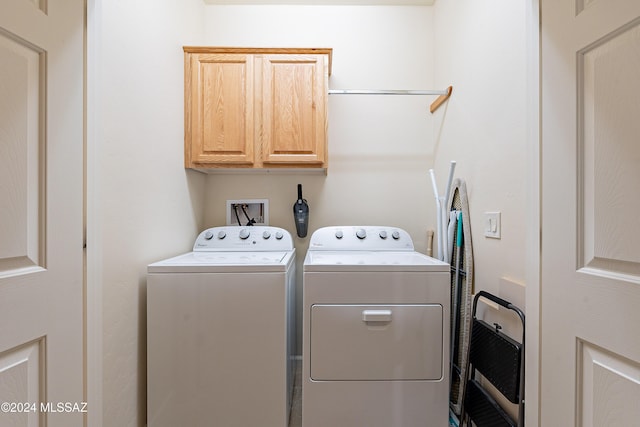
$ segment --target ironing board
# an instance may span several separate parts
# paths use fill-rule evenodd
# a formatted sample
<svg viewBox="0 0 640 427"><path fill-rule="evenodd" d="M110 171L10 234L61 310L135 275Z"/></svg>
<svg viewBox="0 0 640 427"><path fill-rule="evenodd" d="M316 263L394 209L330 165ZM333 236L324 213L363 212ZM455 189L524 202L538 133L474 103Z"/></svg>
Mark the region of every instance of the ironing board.
<svg viewBox="0 0 640 427"><path fill-rule="evenodd" d="M456 324L456 330L451 331L453 339L453 364L450 391L450 408L458 417L461 412L461 402L464 391L465 381L460 380L466 378L467 358L472 310L473 278L473 256L469 208L465 181L458 178L453 181L448 205L449 211L462 211L462 233L463 237L459 260L455 249L451 258L451 294L453 299L455 287L458 286L458 313L453 313L454 304L452 303L451 324ZM456 269L458 269L458 283L456 283ZM458 316L457 321L453 321L454 314ZM456 247L456 235L453 247Z"/></svg>

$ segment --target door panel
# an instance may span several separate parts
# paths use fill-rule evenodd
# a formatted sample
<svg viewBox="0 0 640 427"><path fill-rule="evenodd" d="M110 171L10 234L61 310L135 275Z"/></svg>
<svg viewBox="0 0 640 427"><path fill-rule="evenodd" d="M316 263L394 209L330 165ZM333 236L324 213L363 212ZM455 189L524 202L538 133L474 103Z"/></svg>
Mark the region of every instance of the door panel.
<svg viewBox="0 0 640 427"><path fill-rule="evenodd" d="M311 379L319 381L348 381L441 380L443 376L442 367L443 329L442 331L443 308L440 304L397 305L349 305L317 304L311 306L310 331L310 367Z"/></svg>
<svg viewBox="0 0 640 427"><path fill-rule="evenodd" d="M631 425L638 419L637 404L640 399L640 341L635 330L640 321L640 215L640 198L636 189L640 178L640 120L640 29L640 2L633 0L542 0L542 80L542 248L540 425L585 426Z"/></svg>
<svg viewBox="0 0 640 427"><path fill-rule="evenodd" d="M192 163L204 165L214 163L251 165L254 161L254 130L253 73L253 56L244 54L187 54L187 70L192 76L186 89L189 97L186 102L191 104L190 115L186 120L192 120L188 128L191 133L191 150L187 157Z"/></svg>
<svg viewBox="0 0 640 427"><path fill-rule="evenodd" d="M637 424L640 419L640 405L629 405L629 398L640 396L640 364L610 352L602 348L580 340L578 346L579 365L578 376L578 391L577 401L582 413L578 414L580 421L578 425L585 426L629 426Z"/></svg>
<svg viewBox="0 0 640 427"><path fill-rule="evenodd" d="M40 226L44 213L44 193L42 189L42 173L44 146L44 122L42 114L45 110L44 79L44 52L16 35L0 28L0 62L2 69L2 79L0 79L0 184L0 198L3 202L0 214L0 277L24 273L28 267L43 266L44 231Z"/></svg>
<svg viewBox="0 0 640 427"><path fill-rule="evenodd" d="M82 426L85 418L83 402L84 363L83 356L83 229L84 25L84 2L80 0L3 0L0 4L0 403L11 405L0 408L0 425L37 426Z"/></svg>
<svg viewBox="0 0 640 427"><path fill-rule="evenodd" d="M0 391L4 404L11 405L2 409L2 425L28 426L29 427L41 425L44 420L44 414L41 410L40 403L46 400L44 389L46 379L44 368L46 360L45 345L44 339L39 339L34 341L3 352L0 356Z"/></svg>
<svg viewBox="0 0 640 427"><path fill-rule="evenodd" d="M262 118L261 128L262 132L262 158L264 163L272 163L321 165L326 161L327 121L327 109L326 102L328 82L327 59L325 55L264 55L262 59L262 90L261 94Z"/></svg>
<svg viewBox="0 0 640 427"><path fill-rule="evenodd" d="M637 74L640 69L640 20L636 20L578 52L579 115L578 120L578 160L582 165L580 203L583 224L579 228L583 232L581 245L582 255L582 267L591 267L601 274L608 272L634 275L636 280L640 279L640 231L637 214L640 210L640 197L635 197L640 180L640 146L638 139L640 124L637 114L640 109L640 81Z"/></svg>

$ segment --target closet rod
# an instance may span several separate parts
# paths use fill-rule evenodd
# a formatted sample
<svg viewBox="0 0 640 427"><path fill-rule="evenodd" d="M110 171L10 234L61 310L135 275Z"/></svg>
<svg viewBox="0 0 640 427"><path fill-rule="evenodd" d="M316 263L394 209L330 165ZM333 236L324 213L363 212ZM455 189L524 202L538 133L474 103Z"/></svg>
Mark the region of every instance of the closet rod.
<svg viewBox="0 0 640 427"><path fill-rule="evenodd" d="M384 90L348 90L335 89L327 91L330 95L335 94L345 94L380 95L446 95L448 92L448 90Z"/></svg>
<svg viewBox="0 0 640 427"><path fill-rule="evenodd" d="M329 95L338 94L338 95L345 94L379 95L439 95L437 99L430 105L430 112L432 113L438 109L452 94L452 86L450 86L444 90L343 90L335 89L327 91Z"/></svg>

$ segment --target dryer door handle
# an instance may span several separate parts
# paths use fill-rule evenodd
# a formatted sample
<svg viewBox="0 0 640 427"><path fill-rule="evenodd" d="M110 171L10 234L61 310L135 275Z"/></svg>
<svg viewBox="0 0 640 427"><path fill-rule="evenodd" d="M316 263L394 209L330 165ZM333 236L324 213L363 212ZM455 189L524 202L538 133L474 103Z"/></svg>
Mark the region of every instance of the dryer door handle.
<svg viewBox="0 0 640 427"><path fill-rule="evenodd" d="M369 309L371 310L363 310L362 315L362 320L365 322L390 322L392 317L392 310L387 309L383 310L375 310Z"/></svg>

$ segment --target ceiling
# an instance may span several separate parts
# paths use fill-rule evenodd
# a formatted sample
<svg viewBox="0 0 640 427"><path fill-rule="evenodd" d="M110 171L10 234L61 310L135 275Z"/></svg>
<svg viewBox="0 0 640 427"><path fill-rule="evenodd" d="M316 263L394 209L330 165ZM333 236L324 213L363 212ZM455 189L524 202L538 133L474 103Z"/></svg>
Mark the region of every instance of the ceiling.
<svg viewBox="0 0 640 427"><path fill-rule="evenodd" d="M218 5L341 5L384 6L430 6L434 4L436 0L204 0L204 3Z"/></svg>

